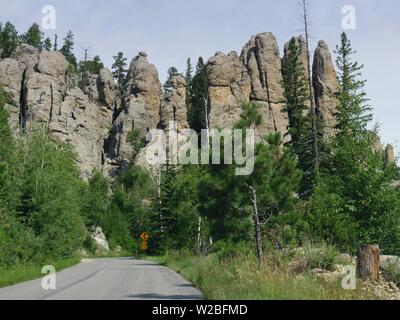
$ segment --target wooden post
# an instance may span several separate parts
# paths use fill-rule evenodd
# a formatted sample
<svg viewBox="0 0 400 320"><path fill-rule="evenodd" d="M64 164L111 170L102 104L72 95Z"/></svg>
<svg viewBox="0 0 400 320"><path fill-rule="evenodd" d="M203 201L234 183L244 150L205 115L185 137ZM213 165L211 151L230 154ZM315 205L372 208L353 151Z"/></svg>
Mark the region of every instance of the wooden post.
<svg viewBox="0 0 400 320"><path fill-rule="evenodd" d="M357 272L359 277L363 280L370 280L375 281L379 279L380 257L380 250L378 245L363 245L358 249L357 256Z"/></svg>

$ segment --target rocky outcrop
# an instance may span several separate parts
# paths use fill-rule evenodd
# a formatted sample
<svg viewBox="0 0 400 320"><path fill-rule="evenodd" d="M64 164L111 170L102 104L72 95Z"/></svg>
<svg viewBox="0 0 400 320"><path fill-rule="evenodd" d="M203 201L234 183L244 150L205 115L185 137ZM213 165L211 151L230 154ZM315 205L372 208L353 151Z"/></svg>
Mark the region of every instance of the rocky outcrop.
<svg viewBox="0 0 400 320"><path fill-rule="evenodd" d="M386 146L385 151L385 160L386 164L391 165L389 164L394 164L396 160L393 146L389 144L389 145Z"/></svg>
<svg viewBox="0 0 400 320"><path fill-rule="evenodd" d="M140 52L132 61L129 68L125 89L124 100L124 105L113 123L111 131L106 143L107 164L104 170L110 176L114 176L118 171L122 170L128 166L132 159L132 148L129 139L130 133L135 129L139 130L144 138L149 130L157 128L160 121L162 91L157 70L154 65L149 63L145 52Z"/></svg>
<svg viewBox="0 0 400 320"><path fill-rule="evenodd" d="M84 178L88 178L95 167L110 176L123 169L132 161L132 150L129 140L130 133L136 129L145 137L152 128L168 129L169 122L175 120L177 124L178 136L182 142L187 140L187 136L178 134L189 127L187 119L185 78L181 76L172 77L172 90L164 95L156 67L148 61L147 54L142 52L132 59L127 75L126 83L121 97L117 96L113 75L107 68L101 69L98 75L90 74L85 75L86 85L82 90L78 88L81 77L71 72L71 68L63 55L58 52L41 51L31 46L23 44L17 48L10 58L0 60L0 81L9 97L6 107L10 115L10 122L14 132L21 130L28 130L33 121L42 123L48 128L50 137L56 141L73 144L77 154L77 162ZM254 35L243 48L240 55L233 51L227 54L218 51L206 64L206 74L209 85L208 96L209 126L213 128L232 128L239 119L242 112L241 103L251 101L257 104L263 120L256 137L260 138L269 132L281 132L285 142L290 139L288 132L289 121L287 113L284 111L285 101L281 70L281 56L277 42L273 34L268 32ZM338 85L331 56L325 43L320 41L314 55L313 72L313 79L317 109L324 121L328 133L333 134L334 118L337 107L335 95ZM304 38L298 37L295 42L300 49L300 61L307 69L307 52ZM285 56L288 51L288 43L284 49ZM386 156L391 162L394 156Z"/></svg>
<svg viewBox="0 0 400 320"><path fill-rule="evenodd" d="M20 45L13 54L11 59L0 60L0 82L4 87L10 98L6 108L10 114L10 122L14 132L21 130L28 131L33 122L43 123L48 129L49 135L54 141L69 143L73 145L77 155L77 163L81 170L82 178L89 178L93 169L101 169L104 158L103 153L104 141L111 126L112 112L107 103L113 99L110 72L104 71L98 76L99 81L98 99L92 101L78 87L68 88L71 84L71 76L68 71L69 64L60 52L50 52L45 50L41 52L37 49L28 45Z"/></svg>
<svg viewBox="0 0 400 320"><path fill-rule="evenodd" d="M232 128L239 118L241 113L241 103L249 101L251 86L249 76L246 69L240 61L236 52L232 51L227 55L221 52L217 52L214 57L210 58L206 66L206 73L209 85L208 92L209 114L209 124L210 128Z"/></svg>
<svg viewBox="0 0 400 320"><path fill-rule="evenodd" d="M160 118L160 112L162 92L161 85L156 67L148 62L146 53L140 52L132 61L129 68L127 78L127 82L125 90L125 96L127 100L132 100L132 98L139 98L146 106L150 121L148 127L152 128L156 128Z"/></svg>
<svg viewBox="0 0 400 320"><path fill-rule="evenodd" d="M36 68L39 61L39 56L40 52L39 49L27 44L21 44L21 45L17 47L15 51L12 53L11 58L12 58L18 61L22 70L27 70L28 73L33 72L34 72Z"/></svg>
<svg viewBox="0 0 400 320"><path fill-rule="evenodd" d="M10 121L10 125L13 132L17 131L19 127L20 102L21 98L21 89L23 81L24 74L24 70L21 69L18 61L14 59L8 58L0 60L0 85L2 85L5 91L8 95L9 101L5 104L5 108L8 112Z"/></svg>
<svg viewBox="0 0 400 320"><path fill-rule="evenodd" d="M123 170L128 167L132 159L132 148L129 139L129 135L134 129L138 129L145 137L150 125L150 121L145 102L141 99L131 96L121 112L113 123L109 136L106 141L105 149L107 158L104 170L107 176L114 176L121 170Z"/></svg>
<svg viewBox="0 0 400 320"><path fill-rule="evenodd" d="M86 85L84 89L84 93L88 96L90 101L96 102L98 104L106 107L111 110L113 110L115 106L116 102L116 90L114 81L113 76L110 70L106 68L102 68L99 72L99 74L92 74L88 73L85 75Z"/></svg>
<svg viewBox="0 0 400 320"><path fill-rule="evenodd" d="M39 50L31 46L23 44L16 49L12 56L13 58L0 61L0 82L4 87L10 98L9 102L6 108L9 111L11 128L15 133L19 129L24 129L29 125L31 121L50 122L53 108L60 105L66 90L65 81L65 74L69 65L61 53L44 51L39 54Z"/></svg>
<svg viewBox="0 0 400 320"><path fill-rule="evenodd" d="M335 114L337 111L337 100L335 95L338 90L338 82L331 55L327 44L323 41L319 41L314 55L313 68L313 86L317 111L323 119L325 130L328 136L334 135L335 118Z"/></svg>
<svg viewBox="0 0 400 320"><path fill-rule="evenodd" d="M240 57L242 62L246 67L251 80L251 100L257 103L260 108L260 113L263 119L259 134L264 135L270 132L281 132L283 137L287 140L291 138L287 134L289 123L287 113L283 111L285 101L282 83L281 62L279 48L276 39L272 33L262 33L255 36L251 37L250 41L244 46Z"/></svg>
<svg viewBox="0 0 400 320"><path fill-rule="evenodd" d="M101 103L105 105L108 109L112 110L115 104L116 94L116 90L113 76L110 70L106 68L102 68L100 71L96 82L99 95L98 100Z"/></svg>
<svg viewBox="0 0 400 320"><path fill-rule="evenodd" d="M81 170L81 174L83 178L88 179L91 175L93 168L101 171L104 164L104 141L108 135L108 131L111 126L112 120L112 112L105 107L101 108L97 104L90 102L87 96L77 87L67 92L65 99L61 104L60 109L53 111L53 118L49 125L49 135L54 141L72 144L77 154L77 163Z"/></svg>
<svg viewBox="0 0 400 320"><path fill-rule="evenodd" d="M189 125L187 121L186 93L186 81L184 77L180 75L171 77L171 90L164 97L161 106L160 120L158 126L163 129L167 129L171 121L176 122L178 131L189 128Z"/></svg>

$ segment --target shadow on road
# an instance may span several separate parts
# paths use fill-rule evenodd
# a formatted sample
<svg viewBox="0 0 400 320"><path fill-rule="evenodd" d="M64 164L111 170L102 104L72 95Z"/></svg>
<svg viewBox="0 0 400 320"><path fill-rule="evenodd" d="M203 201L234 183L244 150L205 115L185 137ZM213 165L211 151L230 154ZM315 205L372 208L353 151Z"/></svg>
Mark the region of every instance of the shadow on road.
<svg viewBox="0 0 400 320"><path fill-rule="evenodd" d="M199 295L165 295L153 293L148 293L146 294L131 295L125 297L127 298L133 299L152 300L202 300L202 297Z"/></svg>

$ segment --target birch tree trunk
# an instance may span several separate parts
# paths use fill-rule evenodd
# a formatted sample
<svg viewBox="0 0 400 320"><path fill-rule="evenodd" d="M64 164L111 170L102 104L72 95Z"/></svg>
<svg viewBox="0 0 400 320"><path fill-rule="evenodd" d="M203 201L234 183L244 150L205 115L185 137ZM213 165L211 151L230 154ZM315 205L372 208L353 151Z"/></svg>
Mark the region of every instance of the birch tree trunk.
<svg viewBox="0 0 400 320"><path fill-rule="evenodd" d="M201 215L199 213L198 218L198 226L197 243L197 251L199 255L201 252L201 241L202 219Z"/></svg>

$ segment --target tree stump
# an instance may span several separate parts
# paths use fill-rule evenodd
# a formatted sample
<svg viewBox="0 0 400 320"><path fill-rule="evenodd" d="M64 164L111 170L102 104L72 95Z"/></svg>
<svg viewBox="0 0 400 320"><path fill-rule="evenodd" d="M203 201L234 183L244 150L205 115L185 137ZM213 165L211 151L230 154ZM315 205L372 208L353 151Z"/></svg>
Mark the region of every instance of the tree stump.
<svg viewBox="0 0 400 320"><path fill-rule="evenodd" d="M380 250L378 245L363 245L358 249L357 256L357 273L361 280L370 280L375 281L379 279L380 257Z"/></svg>

